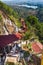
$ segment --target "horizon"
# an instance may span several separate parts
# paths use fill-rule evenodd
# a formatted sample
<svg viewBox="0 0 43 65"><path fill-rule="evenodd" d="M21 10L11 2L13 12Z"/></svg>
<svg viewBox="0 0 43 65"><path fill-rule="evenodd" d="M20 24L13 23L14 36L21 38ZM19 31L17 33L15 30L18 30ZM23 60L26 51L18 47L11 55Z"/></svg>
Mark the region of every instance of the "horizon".
<svg viewBox="0 0 43 65"><path fill-rule="evenodd" d="M21 2L37 2L35 3L39 2L43 2L43 0L18 0L20 1L16 0L0 0L1 1L6 2L4 1L9 2L7 1L12 2L18 3Z"/></svg>

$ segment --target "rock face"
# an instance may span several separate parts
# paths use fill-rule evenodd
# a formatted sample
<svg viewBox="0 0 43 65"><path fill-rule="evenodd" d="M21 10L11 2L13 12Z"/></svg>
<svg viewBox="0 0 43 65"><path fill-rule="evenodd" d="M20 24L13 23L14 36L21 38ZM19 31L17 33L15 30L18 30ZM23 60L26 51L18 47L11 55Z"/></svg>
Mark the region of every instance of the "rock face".
<svg viewBox="0 0 43 65"><path fill-rule="evenodd" d="M7 34L5 35L11 34L15 32L18 32L19 29L18 28L11 20L7 17L3 11L0 11L0 13L2 16L3 21L2 22L0 25L0 35L4 35ZM3 26L2 24L3 22Z"/></svg>

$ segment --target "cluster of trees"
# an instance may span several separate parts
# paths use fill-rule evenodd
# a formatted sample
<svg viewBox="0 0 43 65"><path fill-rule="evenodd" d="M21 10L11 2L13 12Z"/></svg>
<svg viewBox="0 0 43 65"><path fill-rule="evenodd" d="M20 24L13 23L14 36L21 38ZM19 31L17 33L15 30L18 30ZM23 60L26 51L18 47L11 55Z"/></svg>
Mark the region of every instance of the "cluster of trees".
<svg viewBox="0 0 43 65"><path fill-rule="evenodd" d="M33 36L34 37L38 37L39 41L41 41L43 44L43 22L39 22L38 18L34 16L29 16L26 18L26 22L29 32L25 33L25 39L28 39Z"/></svg>

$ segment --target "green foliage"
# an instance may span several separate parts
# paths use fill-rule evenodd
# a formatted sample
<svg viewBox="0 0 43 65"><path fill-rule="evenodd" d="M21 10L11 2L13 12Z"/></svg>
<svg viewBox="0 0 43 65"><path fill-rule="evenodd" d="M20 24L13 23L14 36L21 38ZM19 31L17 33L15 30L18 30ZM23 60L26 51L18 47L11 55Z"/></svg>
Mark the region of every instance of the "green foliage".
<svg viewBox="0 0 43 65"><path fill-rule="evenodd" d="M42 43L43 43L43 23L39 25L41 25L39 32L39 38Z"/></svg>
<svg viewBox="0 0 43 65"><path fill-rule="evenodd" d="M26 36L26 40L29 36L30 34L31 38L33 36L34 38L34 34L36 37L37 35L39 39L43 44L43 23L39 22L38 18L34 16L28 16L26 19L26 23L29 29L29 24L30 26L30 33L27 33Z"/></svg>
<svg viewBox="0 0 43 65"><path fill-rule="evenodd" d="M19 17L18 13L9 6L4 3L3 4L0 0L0 9L12 20L19 28L21 25L21 24L18 19Z"/></svg>
<svg viewBox="0 0 43 65"><path fill-rule="evenodd" d="M31 27L30 23L26 20L26 24L29 30Z"/></svg>
<svg viewBox="0 0 43 65"><path fill-rule="evenodd" d="M29 56L30 55L28 51L25 51L24 54L24 58Z"/></svg>
<svg viewBox="0 0 43 65"><path fill-rule="evenodd" d="M15 18L14 18L12 15L8 17L14 22L12 23L15 23L20 29L21 25L21 24L19 20Z"/></svg>
<svg viewBox="0 0 43 65"><path fill-rule="evenodd" d="M2 22L2 15L0 13L0 22Z"/></svg>
<svg viewBox="0 0 43 65"><path fill-rule="evenodd" d="M31 31L27 31L25 34L24 39L25 40L31 39L29 38L33 35L29 32Z"/></svg>
<svg viewBox="0 0 43 65"><path fill-rule="evenodd" d="M4 11L7 15L12 15L16 18L18 18L19 17L17 12L15 11L9 6L4 3L3 4L0 0L0 9Z"/></svg>
<svg viewBox="0 0 43 65"><path fill-rule="evenodd" d="M28 44L28 49L31 49L31 43Z"/></svg>
<svg viewBox="0 0 43 65"><path fill-rule="evenodd" d="M33 25L37 24L38 20L39 19L34 16L28 16L26 20L32 25L35 26Z"/></svg>

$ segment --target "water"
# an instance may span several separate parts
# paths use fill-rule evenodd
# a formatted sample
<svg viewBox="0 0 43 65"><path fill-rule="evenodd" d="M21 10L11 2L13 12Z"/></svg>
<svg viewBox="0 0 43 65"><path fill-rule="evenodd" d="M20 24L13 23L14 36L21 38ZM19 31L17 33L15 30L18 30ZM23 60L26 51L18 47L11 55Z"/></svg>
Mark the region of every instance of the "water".
<svg viewBox="0 0 43 65"><path fill-rule="evenodd" d="M29 8L37 9L39 7L37 6L32 6L28 5L24 4L26 5L17 5L19 6Z"/></svg>

